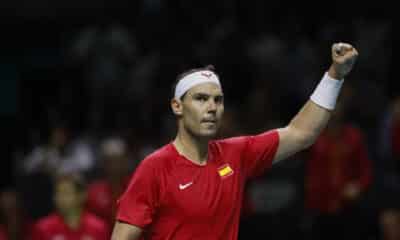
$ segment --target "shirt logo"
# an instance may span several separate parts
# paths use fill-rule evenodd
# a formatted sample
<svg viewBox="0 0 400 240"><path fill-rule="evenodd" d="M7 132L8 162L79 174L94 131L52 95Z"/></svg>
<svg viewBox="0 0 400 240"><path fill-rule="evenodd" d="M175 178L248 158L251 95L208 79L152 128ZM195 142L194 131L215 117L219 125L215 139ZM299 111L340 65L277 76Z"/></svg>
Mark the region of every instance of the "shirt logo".
<svg viewBox="0 0 400 240"><path fill-rule="evenodd" d="M218 173L220 176L220 177L224 178L229 176L233 174L234 173L233 169L228 165L230 164L226 164L222 165L222 166L218 168Z"/></svg>
<svg viewBox="0 0 400 240"><path fill-rule="evenodd" d="M201 72L201 75L206 77L209 78L212 76L212 73Z"/></svg>
<svg viewBox="0 0 400 240"><path fill-rule="evenodd" d="M183 184L179 184L179 189L182 190L186 189L188 187L194 183L192 182L188 182L190 183Z"/></svg>

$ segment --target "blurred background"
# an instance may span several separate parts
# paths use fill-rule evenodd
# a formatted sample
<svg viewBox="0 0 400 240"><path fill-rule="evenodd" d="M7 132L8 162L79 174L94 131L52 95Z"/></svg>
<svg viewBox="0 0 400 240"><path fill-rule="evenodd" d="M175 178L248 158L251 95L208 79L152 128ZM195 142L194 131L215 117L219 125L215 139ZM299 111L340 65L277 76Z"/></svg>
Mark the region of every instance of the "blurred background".
<svg viewBox="0 0 400 240"><path fill-rule="evenodd" d="M248 240L254 236L271 239L400 239L400 89L396 79L397 69L395 57L399 52L394 9L387 5L351 4L317 2L311 6L300 2L241 0L204 1L160 0L115 1L100 0L72 1L0 1L0 125L3 138L0 195L0 239L31 239L30 231L38 220L61 209L54 197L60 192L58 175L84 175L86 199L78 203L112 227L115 201L138 163L149 153L172 140L175 134L175 120L169 108L173 82L179 73L192 68L214 65L224 87L226 111L219 138L256 133L286 125L306 101L330 64L330 48L332 43L340 41L352 43L360 52L358 61L347 79L332 121L313 147L277 165L263 176L248 183L239 238Z"/></svg>

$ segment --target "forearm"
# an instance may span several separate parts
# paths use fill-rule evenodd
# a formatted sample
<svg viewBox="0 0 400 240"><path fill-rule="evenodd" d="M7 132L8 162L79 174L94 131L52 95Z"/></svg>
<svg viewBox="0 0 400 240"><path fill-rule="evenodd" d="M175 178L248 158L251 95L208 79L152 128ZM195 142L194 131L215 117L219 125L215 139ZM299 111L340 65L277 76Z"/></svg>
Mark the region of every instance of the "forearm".
<svg viewBox="0 0 400 240"><path fill-rule="evenodd" d="M309 146L315 141L321 132L326 126L331 115L331 111L335 108L337 98L339 94L343 81L336 79L343 79L351 69L358 54L357 50L348 44L338 43L340 44L334 44L331 49L333 62L327 73L320 82L308 101L285 128L278 129L279 137L279 146L274 158L274 162L284 159Z"/></svg>
<svg viewBox="0 0 400 240"><path fill-rule="evenodd" d="M318 100L309 100L302 108L294 118L290 121L289 127L299 132L302 137L306 138L306 142L310 144L313 143L321 132L326 126L330 118L333 107L329 108L318 102ZM328 77L331 77L330 81L334 81L335 84L340 82L336 79L340 79L344 78L334 70L333 64L328 71ZM333 97L334 101L332 102L336 102L336 97ZM339 94L340 88L337 90ZM331 95L335 93L329 93Z"/></svg>
<svg viewBox="0 0 400 240"><path fill-rule="evenodd" d="M317 94L315 96L323 96L319 98L312 96L310 100L306 103L285 128L279 129L280 144L276 155L275 160L279 160L284 159L291 155L308 147L313 144L321 132L327 124L331 115L331 112L336 102L336 97L340 88L334 89L333 92L328 90L325 94L329 97L324 99L324 92L317 89L316 90ZM338 80L330 79L330 83L333 83L333 88L336 83L331 81L337 81ZM326 91L324 84L320 86ZM328 76L332 78L332 77L328 72Z"/></svg>

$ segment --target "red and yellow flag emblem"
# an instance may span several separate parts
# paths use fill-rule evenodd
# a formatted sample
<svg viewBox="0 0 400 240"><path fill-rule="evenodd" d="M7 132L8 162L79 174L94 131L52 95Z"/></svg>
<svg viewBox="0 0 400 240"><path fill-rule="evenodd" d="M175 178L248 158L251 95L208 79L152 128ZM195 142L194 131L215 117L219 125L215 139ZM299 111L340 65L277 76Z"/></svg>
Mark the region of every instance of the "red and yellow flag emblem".
<svg viewBox="0 0 400 240"><path fill-rule="evenodd" d="M225 177L229 176L233 174L233 170L232 169L229 165L230 164L224 164L224 165L218 168L218 173L221 177Z"/></svg>

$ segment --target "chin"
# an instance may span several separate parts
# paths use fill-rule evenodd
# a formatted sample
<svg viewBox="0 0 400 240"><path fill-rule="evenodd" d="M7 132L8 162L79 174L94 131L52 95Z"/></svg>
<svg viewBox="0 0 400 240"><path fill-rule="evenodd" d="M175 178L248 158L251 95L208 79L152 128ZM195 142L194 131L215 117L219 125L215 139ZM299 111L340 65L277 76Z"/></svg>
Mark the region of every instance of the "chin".
<svg viewBox="0 0 400 240"><path fill-rule="evenodd" d="M212 131L208 130L210 131L204 131L199 134L199 137L211 139L216 137L217 135L217 131Z"/></svg>

